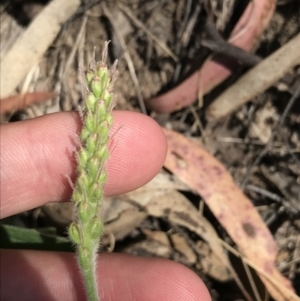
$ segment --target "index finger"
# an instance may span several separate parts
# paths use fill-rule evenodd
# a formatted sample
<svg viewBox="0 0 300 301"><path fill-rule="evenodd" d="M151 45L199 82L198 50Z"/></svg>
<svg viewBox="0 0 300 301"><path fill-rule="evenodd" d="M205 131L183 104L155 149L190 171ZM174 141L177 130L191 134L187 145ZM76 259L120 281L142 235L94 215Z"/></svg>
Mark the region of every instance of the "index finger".
<svg viewBox="0 0 300 301"><path fill-rule="evenodd" d="M72 190L68 182L67 177L75 181L76 177L75 172L76 161L74 154L76 147L75 139L81 128L81 122L77 113L64 112L48 115L31 120L1 125L1 139L0 143L1 151L1 218L40 206L50 202L70 200ZM153 178L162 166L166 155L166 139L159 125L149 117L138 113L117 111L114 114L114 125L111 133L117 132L114 136L115 146L107 165L108 180L105 186L105 195L111 195L124 193L141 186Z"/></svg>

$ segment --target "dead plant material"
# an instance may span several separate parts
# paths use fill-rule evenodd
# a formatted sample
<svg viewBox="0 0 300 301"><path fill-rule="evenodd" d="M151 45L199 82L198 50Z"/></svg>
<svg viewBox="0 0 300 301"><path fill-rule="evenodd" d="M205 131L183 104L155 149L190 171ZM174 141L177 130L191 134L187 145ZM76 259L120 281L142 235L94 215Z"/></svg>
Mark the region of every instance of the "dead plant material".
<svg viewBox="0 0 300 301"><path fill-rule="evenodd" d="M0 75L1 79L0 84L0 98L9 97L17 86L18 86L21 81L32 68L39 63L40 60L61 29L62 24L70 18L76 11L80 4L80 0L70 0L66 1L62 0L55 0L50 2L46 8L35 18L21 37L17 41L0 63L1 67Z"/></svg>
<svg viewBox="0 0 300 301"><path fill-rule="evenodd" d="M280 127L282 127L286 118L292 107L300 95L300 86L298 86L296 90L290 99L284 111L276 125L269 138L265 146L255 160L248 170L241 185L243 188L246 185L252 172L253 172L254 167L258 165L263 157L266 155L270 147L276 134Z"/></svg>
<svg viewBox="0 0 300 301"><path fill-rule="evenodd" d="M17 111L21 110L32 104L35 104L43 102L54 97L56 93L48 92L34 92L30 93L20 94L1 99L0 100L0 114L9 113L13 113Z"/></svg>
<svg viewBox="0 0 300 301"><path fill-rule="evenodd" d="M206 115L209 120L214 120L219 119L228 115L244 104L263 92L270 87L286 74L291 68L300 63L300 33L258 65L254 67L239 79L235 84L230 87L215 100L208 108L206 112Z"/></svg>
<svg viewBox="0 0 300 301"><path fill-rule="evenodd" d="M255 208L252 203L237 186L222 164L196 143L192 141L180 134L170 130L164 130L168 141L168 152L165 167L174 173L192 189L201 195L208 206L233 240L237 245L241 253L250 261L257 266L273 279L273 283L263 275L259 275L270 294L276 301L293 300L299 300L294 293L292 286L289 280L279 273L275 266L275 261L277 254L276 244L272 235Z"/></svg>
<svg viewBox="0 0 300 301"><path fill-rule="evenodd" d="M219 280L224 281L230 279L231 276L235 277L235 273L225 252L220 243L217 233L211 224L204 216L200 214L196 207L192 205L188 199L182 194L174 190L174 184L170 185L164 178L161 174L144 186L132 192L126 194L126 196L130 198L131 202L142 208L151 216L158 218L164 218L173 225L185 228L196 234L204 240L206 241L214 255L219 260L223 270L222 275L215 275Z"/></svg>
<svg viewBox="0 0 300 301"><path fill-rule="evenodd" d="M199 71L197 71L179 85L170 91L164 94L150 100L148 104L149 108L162 113L166 113L175 111L187 106L195 101L200 96L206 94L226 79L232 72L225 66L220 64L215 60L208 60ZM244 13L235 27L229 40L230 43L246 51L251 51L256 45L258 39L263 31L267 26L273 15L275 8L275 0L256 0L251 2L250 2Z"/></svg>
<svg viewBox="0 0 300 301"><path fill-rule="evenodd" d="M120 3L118 3L118 7L128 16L135 25L136 26L142 29L150 38L156 42L158 46L168 54L173 60L177 62L178 60L178 58L177 57L167 45L161 41L146 28L141 21L140 21L135 17L133 15L128 8L123 5Z"/></svg>
<svg viewBox="0 0 300 301"><path fill-rule="evenodd" d="M117 37L124 53L124 56L134 85L140 108L142 113L147 114L145 105L137 75L135 69L134 65L124 39L118 28L115 23L114 19L105 3L103 1L102 6L102 8L107 18L109 19Z"/></svg>

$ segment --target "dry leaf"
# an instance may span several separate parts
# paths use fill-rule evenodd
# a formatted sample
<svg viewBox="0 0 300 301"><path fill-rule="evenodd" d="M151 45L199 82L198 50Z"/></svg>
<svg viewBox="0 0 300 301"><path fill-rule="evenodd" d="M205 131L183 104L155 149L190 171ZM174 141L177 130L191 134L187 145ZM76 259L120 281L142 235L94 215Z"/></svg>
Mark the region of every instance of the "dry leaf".
<svg viewBox="0 0 300 301"><path fill-rule="evenodd" d="M197 210L190 202L188 199L178 192L172 189L161 186L161 189L156 189L154 184L156 181L155 179L143 187L127 194L128 197L139 205L144 207L148 214L160 218L165 218L175 225L184 227L195 233L205 240L209 245L211 249L224 265L227 270L227 277L233 272L232 268L225 252L220 243L217 233L212 226Z"/></svg>
<svg viewBox="0 0 300 301"><path fill-rule="evenodd" d="M145 211L141 211L138 207L133 205L130 201L130 199L125 195L114 197L106 197L103 203L103 207L101 212L102 218L105 224L104 231L103 244L108 244L110 240L110 235L113 235L115 240L120 240L127 236L143 222L147 216L147 214Z"/></svg>
<svg viewBox="0 0 300 301"><path fill-rule="evenodd" d="M189 264L195 264L197 261L197 257L195 253L186 240L183 236L178 233L174 233L171 237L172 242L175 250L185 256Z"/></svg>
<svg viewBox="0 0 300 301"><path fill-rule="evenodd" d="M289 300L298 300L294 292L290 281L280 274L275 266L275 259L277 255L276 245L274 239L255 208L252 203L235 184L232 178L221 163L196 143L180 134L170 130L165 129L165 133L168 141L168 155L165 163L165 167L174 173L190 187L201 195L206 203L219 221L237 245L241 253L254 264L264 271L264 273L271 277L260 276L273 298L278 301Z"/></svg>
<svg viewBox="0 0 300 301"><path fill-rule="evenodd" d="M216 253L211 252L209 245L205 242L201 241L196 242L197 250L199 250L201 263L201 267L204 273L209 276L221 282L232 280L232 277L229 277L227 270L223 263L215 254Z"/></svg>
<svg viewBox="0 0 300 301"><path fill-rule="evenodd" d="M134 230L145 220L147 216L146 212L139 211L138 208L133 208L131 209L126 209L128 210L122 212L118 218L114 221L110 223L105 225L104 230L104 237L102 242L105 244L109 242L105 239L109 239L109 235L113 235L115 240L120 240L124 238L128 235Z"/></svg>
<svg viewBox="0 0 300 301"><path fill-rule="evenodd" d="M153 257L155 256L169 259L171 256L172 252L172 248L169 246L159 241L153 240L149 238L150 239L144 240L145 241L135 243L124 249L124 252L128 252L127 253L145 257Z"/></svg>
<svg viewBox="0 0 300 301"><path fill-rule="evenodd" d="M142 229L143 234L144 234L149 238L152 240L156 241L164 245L165 245L170 248L171 246L169 240L169 239L166 233L162 231L152 231L148 229Z"/></svg>
<svg viewBox="0 0 300 301"><path fill-rule="evenodd" d="M20 94L0 99L0 114L9 113L7 112L13 113L19 110L21 110L32 104L39 103L43 102L54 97L56 93L48 92L34 92L30 93Z"/></svg>

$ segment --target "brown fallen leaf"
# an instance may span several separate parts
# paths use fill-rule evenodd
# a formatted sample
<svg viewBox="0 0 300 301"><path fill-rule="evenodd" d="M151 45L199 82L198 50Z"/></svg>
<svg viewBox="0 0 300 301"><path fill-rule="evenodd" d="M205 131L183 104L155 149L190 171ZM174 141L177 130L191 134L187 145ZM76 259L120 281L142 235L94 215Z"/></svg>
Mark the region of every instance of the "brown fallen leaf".
<svg viewBox="0 0 300 301"><path fill-rule="evenodd" d="M173 244L175 250L180 253L184 256L186 257L188 263L191 264L196 264L197 260L197 257L194 251L183 236L178 233L175 233L171 235L172 244Z"/></svg>
<svg viewBox="0 0 300 301"><path fill-rule="evenodd" d="M102 243L104 244L108 244L109 235L111 234L113 235L115 240L120 240L124 239L127 235L137 228L147 217L147 213L142 211L140 211L136 208L132 208L125 211L120 214L119 218L112 222L106 225L105 226L103 235L104 235Z"/></svg>
<svg viewBox="0 0 300 301"><path fill-rule="evenodd" d="M173 253L170 245L167 245L161 241L148 238L148 239L138 242L136 242L132 244L124 249L123 248L123 252L130 254L134 254L138 256L149 257L157 257L169 259Z"/></svg>
<svg viewBox="0 0 300 301"><path fill-rule="evenodd" d="M259 276L264 283L271 296L277 301L292 300L299 300L295 293L289 280L279 273L275 266L275 259L277 255L276 245L273 237L250 200L245 196L241 190L234 182L232 178L221 163L195 142L178 133L170 130L164 129L168 142L168 152L165 167L175 174L191 188L202 196L205 202L216 217L237 245L240 252L254 264L264 271L269 277L264 277L261 273Z"/></svg>
<svg viewBox="0 0 300 301"><path fill-rule="evenodd" d="M230 270L230 264L226 254L222 246L219 241L219 237L214 229L207 219L202 216L197 210L196 207L191 204L186 197L174 189L175 185L168 184L169 180L165 177L159 174L150 182L137 190L127 193L126 196L133 202L144 208L149 215L160 218L161 217L165 218L176 225L184 227L195 233L208 242L212 250L223 262L226 267ZM163 180L164 185L161 185L161 180Z"/></svg>
<svg viewBox="0 0 300 301"><path fill-rule="evenodd" d="M217 261L217 267L209 272L210 276L214 277L213 272L218 270L220 272L216 279L224 281L232 276L248 300L252 300L233 269L214 228L204 216L199 213L195 206L194 207L185 196L174 189L177 185L172 187L166 178L159 175L144 186L132 192L126 194L131 200L140 206L144 207L148 214L155 217L168 219L168 221L177 226L184 227L195 233L207 242L211 250L214 254L214 258L219 259L214 261L214 266ZM162 186L162 178L164 182Z"/></svg>
<svg viewBox="0 0 300 301"><path fill-rule="evenodd" d="M222 246L219 241L219 237L214 229L207 219L202 216L197 210L188 200L188 199L178 192L174 191L170 191L170 192L162 195L158 198L154 198L149 201L145 208L150 215L157 217L164 217L174 224L179 226L184 227L197 234L205 240L209 244L211 249L220 259L228 270L228 272L232 270L227 256Z"/></svg>
<svg viewBox="0 0 300 301"><path fill-rule="evenodd" d="M9 113L7 112L13 113L17 111L21 110L28 106L32 104L40 103L52 98L56 95L52 92L33 92L31 93L19 94L12 96L0 99L0 114Z"/></svg>

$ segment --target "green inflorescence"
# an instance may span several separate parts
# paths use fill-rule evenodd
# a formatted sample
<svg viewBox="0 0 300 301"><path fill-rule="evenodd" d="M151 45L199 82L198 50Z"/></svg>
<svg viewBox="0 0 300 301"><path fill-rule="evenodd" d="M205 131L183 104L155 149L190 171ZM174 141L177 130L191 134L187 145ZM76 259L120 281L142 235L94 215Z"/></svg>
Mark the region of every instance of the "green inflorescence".
<svg viewBox="0 0 300 301"><path fill-rule="evenodd" d="M96 280L96 257L100 242L100 237L103 230L103 224L100 217L100 211L102 202L103 188L107 178L105 166L109 155L108 143L109 141L109 132L112 125L112 110L115 104L115 100L113 94L113 85L117 75L115 64L111 70L108 69L106 63L108 42L106 42L102 54L102 60L98 63L95 62L95 56L94 54L90 68L86 73L85 78L86 84L85 88L86 92L85 105L82 113L83 125L80 135L81 145L76 155L77 159L77 180L72 197L75 207L76 221L72 222L68 230L70 239L76 244L79 264L83 275L86 291L88 301L98 301L99 297Z"/></svg>

